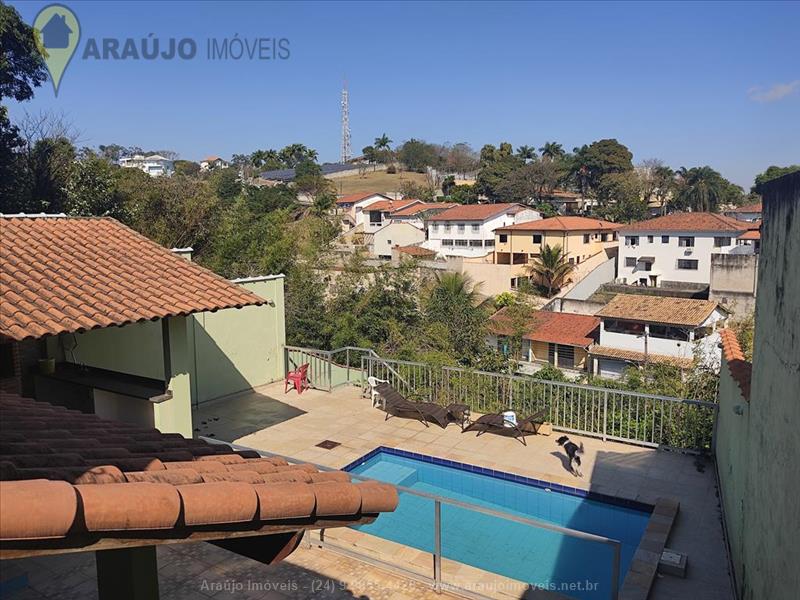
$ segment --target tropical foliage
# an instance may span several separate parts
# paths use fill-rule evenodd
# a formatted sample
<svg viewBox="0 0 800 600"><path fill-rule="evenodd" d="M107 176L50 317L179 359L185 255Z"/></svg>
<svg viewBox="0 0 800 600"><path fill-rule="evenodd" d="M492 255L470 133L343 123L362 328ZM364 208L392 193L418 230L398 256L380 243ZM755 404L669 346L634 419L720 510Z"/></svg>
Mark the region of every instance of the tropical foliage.
<svg viewBox="0 0 800 600"><path fill-rule="evenodd" d="M549 299L566 284L570 281L570 277L576 266L569 262L560 245L551 246L546 244L542 249L541 254L528 265L528 272L531 277L541 288Z"/></svg>

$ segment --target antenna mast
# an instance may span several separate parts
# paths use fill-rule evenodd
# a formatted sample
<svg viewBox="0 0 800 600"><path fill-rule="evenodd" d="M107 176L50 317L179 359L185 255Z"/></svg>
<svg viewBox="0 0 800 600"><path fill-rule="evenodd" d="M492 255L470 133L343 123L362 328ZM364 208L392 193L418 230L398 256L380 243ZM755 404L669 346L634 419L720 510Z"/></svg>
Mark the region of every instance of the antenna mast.
<svg viewBox="0 0 800 600"><path fill-rule="evenodd" d="M351 141L349 121L349 98L346 79L341 95L341 145L340 162L345 163L352 158L351 147Z"/></svg>

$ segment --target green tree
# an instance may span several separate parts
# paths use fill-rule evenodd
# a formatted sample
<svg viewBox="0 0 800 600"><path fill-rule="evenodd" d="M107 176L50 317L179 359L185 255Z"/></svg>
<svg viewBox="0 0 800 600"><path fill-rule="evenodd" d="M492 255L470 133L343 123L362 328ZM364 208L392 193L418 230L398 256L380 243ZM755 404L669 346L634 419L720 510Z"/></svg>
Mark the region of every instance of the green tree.
<svg viewBox="0 0 800 600"><path fill-rule="evenodd" d="M763 184L774 179L800 170L800 165L793 165L782 167L772 165L763 172L755 176L754 185L751 190L752 192L761 193L761 191Z"/></svg>
<svg viewBox="0 0 800 600"><path fill-rule="evenodd" d="M452 188L447 196L447 201L462 204L473 204L477 203L479 199L477 190L475 185L457 185Z"/></svg>
<svg viewBox="0 0 800 600"><path fill-rule="evenodd" d="M103 158L94 155L90 155L80 160L76 161L73 166L66 187L66 198L65 209L68 214L82 216L109 216L128 224L130 219L123 197L116 190L114 171L119 169Z"/></svg>
<svg viewBox="0 0 800 600"><path fill-rule="evenodd" d="M544 145L539 148L542 158L552 160L562 159L566 154L561 144L556 142L545 142Z"/></svg>
<svg viewBox="0 0 800 600"><path fill-rule="evenodd" d="M517 148L517 156L525 162L526 162L533 160L538 157L537 156L535 147L530 146L526 145L523 145Z"/></svg>
<svg viewBox="0 0 800 600"><path fill-rule="evenodd" d="M405 166L407 170L424 173L427 167L432 167L439 168L443 162L439 146L420 140L412 138L401 145L397 152L398 160Z"/></svg>
<svg viewBox="0 0 800 600"><path fill-rule="evenodd" d="M549 299L566 284L570 281L570 277L576 266L569 262L560 245L551 246L545 245L539 256L530 263L528 267L529 275L535 280L545 293Z"/></svg>
<svg viewBox="0 0 800 600"><path fill-rule="evenodd" d="M374 142L374 146L375 150L380 151L386 151L391 149L390 145L393 141L388 137L386 133L384 133L380 136L375 138Z"/></svg>
<svg viewBox="0 0 800 600"><path fill-rule="evenodd" d="M486 196L493 202L502 201L501 183L514 171L523 166L524 162L520 157L513 153L511 144L501 143L499 147L491 145L485 145L482 149L480 155L480 166L476 183L476 189L478 193Z"/></svg>
<svg viewBox="0 0 800 600"><path fill-rule="evenodd" d="M678 172L677 189L672 205L679 209L690 209L694 211L705 211L716 212L723 204L739 204L743 195L742 189L728 181L718 172L708 166L689 168L681 167Z"/></svg>
<svg viewBox="0 0 800 600"><path fill-rule="evenodd" d="M647 204L642 198L642 183L636 171L624 171L626 172L610 173L601 177L597 190L597 195L603 207L604 216L618 222L631 222L644 219L647 215Z"/></svg>
<svg viewBox="0 0 800 600"><path fill-rule="evenodd" d="M510 172L497 186L497 191L504 201L526 203L533 201L541 201L545 198L550 196L565 174L560 162L547 159L537 159Z"/></svg>
<svg viewBox="0 0 800 600"><path fill-rule="evenodd" d="M187 160L175 160L174 163L174 169L176 174L182 175L193 176L197 176L200 172L200 165L195 162Z"/></svg>
<svg viewBox="0 0 800 600"><path fill-rule="evenodd" d="M47 73L44 61L35 43L35 34L34 29L23 22L15 8L4 3L0 3L0 59L0 100L9 97L18 102L26 101L33 97L33 89L40 86L47 78Z"/></svg>
<svg viewBox="0 0 800 600"><path fill-rule="evenodd" d="M242 193L242 183L237 169L231 167L214 169L208 176L209 183L219 199L226 203L231 201ZM176 175L178 173L176 167Z"/></svg>
<svg viewBox="0 0 800 600"><path fill-rule="evenodd" d="M621 173L633 170L632 160L633 156L626 146L622 145L615 139L603 139L576 149L570 161L570 172L574 182L583 195L597 194L602 178L607 175L615 173Z"/></svg>

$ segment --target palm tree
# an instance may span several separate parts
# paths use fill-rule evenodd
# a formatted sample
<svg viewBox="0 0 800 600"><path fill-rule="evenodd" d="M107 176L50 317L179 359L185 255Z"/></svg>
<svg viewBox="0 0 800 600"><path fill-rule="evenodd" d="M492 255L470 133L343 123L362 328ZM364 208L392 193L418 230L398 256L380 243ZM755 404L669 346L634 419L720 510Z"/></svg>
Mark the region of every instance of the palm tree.
<svg viewBox="0 0 800 600"><path fill-rule="evenodd" d="M681 167L678 171L678 187L677 200L679 205L690 208L695 211L715 211L724 201L727 183L721 175L709 166L689 168Z"/></svg>
<svg viewBox="0 0 800 600"><path fill-rule="evenodd" d="M517 149L517 156L525 161L532 160L536 158L536 150L533 146L523 145Z"/></svg>
<svg viewBox="0 0 800 600"><path fill-rule="evenodd" d="M444 299L445 298L455 304L477 306L485 301L481 298L480 290L482 286L482 282L473 282L472 278L467 274L459 272L448 272L443 273L437 272L435 283L433 287L433 293Z"/></svg>
<svg viewBox="0 0 800 600"><path fill-rule="evenodd" d="M560 245L553 246L545 245L541 252L540 256L531 263L528 267L529 275L537 280L540 286L547 289L547 298L552 297L555 291L560 290L564 285L570 281L570 276L576 266L569 262Z"/></svg>
<svg viewBox="0 0 800 600"><path fill-rule="evenodd" d="M539 148L542 157L551 160L564 156L565 152L562 145L556 142L545 142L543 146Z"/></svg>
<svg viewBox="0 0 800 600"><path fill-rule="evenodd" d="M380 137L376 137L374 143L374 148L377 150L390 150L390 145L393 141L384 133Z"/></svg>

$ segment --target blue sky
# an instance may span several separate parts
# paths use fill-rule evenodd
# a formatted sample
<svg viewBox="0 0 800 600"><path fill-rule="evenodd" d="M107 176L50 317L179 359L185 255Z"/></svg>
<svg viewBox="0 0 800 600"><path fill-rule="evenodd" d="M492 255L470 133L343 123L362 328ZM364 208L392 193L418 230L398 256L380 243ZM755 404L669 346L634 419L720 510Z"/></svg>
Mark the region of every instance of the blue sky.
<svg viewBox="0 0 800 600"><path fill-rule="evenodd" d="M56 98L48 81L28 103L11 105L12 119L27 111L54 110L64 112L81 132L83 145L114 143L175 150L184 158L196 160L210 154L227 155L300 142L317 149L322 160L337 160L339 152L339 97L344 76L349 81L353 148L357 152L384 131L397 143L413 136L434 142L468 142L478 149L485 143L540 144L553 139L569 148L606 137L615 137L632 149L635 161L656 157L675 167L708 164L748 189L755 174L771 164L800 163L800 3L468 3L315 3L63 2L75 11L83 29L78 54L82 53L88 38L197 38L199 55L192 60L100 60L72 58ZM288 38L291 54L289 60L206 60L205 41L236 36L241 39ZM29 24L47 2L11 2Z"/></svg>

